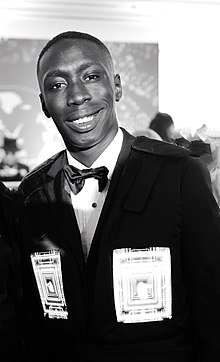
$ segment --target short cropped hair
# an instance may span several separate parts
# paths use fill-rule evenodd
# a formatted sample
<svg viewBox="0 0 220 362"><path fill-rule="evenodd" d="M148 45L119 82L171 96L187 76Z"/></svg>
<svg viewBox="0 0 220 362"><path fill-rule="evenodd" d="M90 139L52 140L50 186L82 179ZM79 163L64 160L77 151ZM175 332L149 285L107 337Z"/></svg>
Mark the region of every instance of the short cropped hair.
<svg viewBox="0 0 220 362"><path fill-rule="evenodd" d="M42 49L38 57L37 64L37 73L39 73L40 63L40 61L43 56L47 51L49 49L55 44L61 40L66 39L81 39L90 41L96 44L99 48L105 52L109 59L112 64L113 64L112 57L110 52L106 45L100 40L97 38L89 34L75 31L67 31L59 34L48 41Z"/></svg>

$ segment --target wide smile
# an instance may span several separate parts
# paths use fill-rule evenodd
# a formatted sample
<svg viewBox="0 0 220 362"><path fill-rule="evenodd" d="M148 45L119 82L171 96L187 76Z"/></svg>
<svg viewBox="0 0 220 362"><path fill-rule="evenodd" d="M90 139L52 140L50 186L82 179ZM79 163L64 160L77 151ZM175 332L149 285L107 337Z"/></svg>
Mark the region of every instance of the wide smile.
<svg viewBox="0 0 220 362"><path fill-rule="evenodd" d="M97 112L83 117L77 118L71 120L67 120L67 122L68 126L75 130L84 131L86 130L87 131L91 129L98 123L100 118L100 114L101 114L103 109L102 109Z"/></svg>
<svg viewBox="0 0 220 362"><path fill-rule="evenodd" d="M90 115L92 116L88 116L81 118L75 119L74 122L78 124L81 124L89 122L93 120L94 119L94 115Z"/></svg>

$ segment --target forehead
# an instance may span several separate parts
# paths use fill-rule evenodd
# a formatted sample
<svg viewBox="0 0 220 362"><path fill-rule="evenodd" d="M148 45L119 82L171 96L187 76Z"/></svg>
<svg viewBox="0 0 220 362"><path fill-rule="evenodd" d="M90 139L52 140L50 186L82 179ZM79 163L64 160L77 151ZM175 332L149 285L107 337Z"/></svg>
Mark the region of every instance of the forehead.
<svg viewBox="0 0 220 362"><path fill-rule="evenodd" d="M98 64L103 67L110 70L112 68L111 63L112 65L111 59L107 52L103 48L97 44L89 40L81 39L63 39L52 45L46 52L45 52L40 61L39 68L39 74L43 75L48 69L65 66L71 65L76 67L81 64L86 63L91 63Z"/></svg>

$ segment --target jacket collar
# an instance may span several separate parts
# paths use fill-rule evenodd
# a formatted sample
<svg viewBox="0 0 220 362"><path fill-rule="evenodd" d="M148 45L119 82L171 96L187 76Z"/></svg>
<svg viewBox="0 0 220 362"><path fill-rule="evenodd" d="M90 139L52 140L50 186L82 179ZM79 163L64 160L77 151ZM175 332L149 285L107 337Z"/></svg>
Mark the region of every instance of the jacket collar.
<svg viewBox="0 0 220 362"><path fill-rule="evenodd" d="M132 146L132 148L141 151L151 154L164 156L171 157L175 157L180 158L185 157L190 154L190 152L184 148L164 141L160 141L155 139L151 139L147 137L143 136L138 136Z"/></svg>
<svg viewBox="0 0 220 362"><path fill-rule="evenodd" d="M47 173L48 176L54 178L55 178L58 173L63 167L63 166L67 164L67 159L66 150L62 150L64 151L61 151L56 159L52 165L49 169Z"/></svg>

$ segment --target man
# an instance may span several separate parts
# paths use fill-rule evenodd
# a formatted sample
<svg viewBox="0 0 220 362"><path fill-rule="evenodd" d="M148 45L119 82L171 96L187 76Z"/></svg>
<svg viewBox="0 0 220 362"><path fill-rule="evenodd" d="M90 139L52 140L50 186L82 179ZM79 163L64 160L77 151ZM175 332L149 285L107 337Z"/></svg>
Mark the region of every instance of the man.
<svg viewBox="0 0 220 362"><path fill-rule="evenodd" d="M38 76L42 108L47 117L52 117L66 145L66 149L48 160L27 175L18 187L23 202L19 214L23 256L24 280L24 294L27 330L26 343L30 361L107 361L187 362L216 360L214 356L219 355L220 315L220 229L219 210L212 193L209 176L197 159L193 159L186 150L177 146L144 137L134 137L118 127L115 102L120 101L122 94L120 76L114 73L111 55L103 43L88 34L76 32L65 32L52 39L41 52L38 62Z"/></svg>
<svg viewBox="0 0 220 362"><path fill-rule="evenodd" d="M4 137L4 143L2 147L3 152L4 150L4 155L0 163L0 180L5 182L9 181L21 181L24 176L28 173L29 169L29 167L19 161L18 153L20 150L19 146L17 144L17 139L12 137Z"/></svg>

